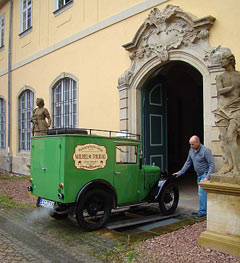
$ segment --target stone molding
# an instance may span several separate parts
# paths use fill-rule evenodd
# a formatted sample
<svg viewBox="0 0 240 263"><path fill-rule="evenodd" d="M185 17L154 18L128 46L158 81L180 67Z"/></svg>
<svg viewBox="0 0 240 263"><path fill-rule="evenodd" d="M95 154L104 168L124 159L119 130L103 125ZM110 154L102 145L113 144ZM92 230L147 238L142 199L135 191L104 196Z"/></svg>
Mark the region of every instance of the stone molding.
<svg viewBox="0 0 240 263"><path fill-rule="evenodd" d="M235 184L217 182L205 182L199 183L200 186L209 193L214 193L226 195L236 196L240 196L240 182L239 180L239 184L233 183Z"/></svg>
<svg viewBox="0 0 240 263"><path fill-rule="evenodd" d="M207 230L202 233L201 234L198 242L200 247L201 246L207 248L211 247L209 248L216 250L230 254L237 257L240 257L240 237L236 236L225 235L210 231Z"/></svg>

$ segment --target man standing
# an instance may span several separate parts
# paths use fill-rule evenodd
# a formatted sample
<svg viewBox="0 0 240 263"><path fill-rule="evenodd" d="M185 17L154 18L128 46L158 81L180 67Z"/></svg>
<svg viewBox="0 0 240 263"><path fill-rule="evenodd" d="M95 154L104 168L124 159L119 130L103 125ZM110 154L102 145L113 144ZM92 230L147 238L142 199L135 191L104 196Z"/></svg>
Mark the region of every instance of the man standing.
<svg viewBox="0 0 240 263"><path fill-rule="evenodd" d="M213 173L215 166L212 155L211 150L200 143L200 140L198 136L195 135L190 138L189 143L191 148L190 148L187 159L184 165L181 170L173 174L175 176L180 176L184 174L193 163L193 165L194 169L197 174L197 181L198 183L204 181L206 181L210 179L210 174ZM207 208L207 195L206 191L199 186L198 187L198 192L200 205L199 209L197 213L194 213L194 218L197 218L206 216Z"/></svg>

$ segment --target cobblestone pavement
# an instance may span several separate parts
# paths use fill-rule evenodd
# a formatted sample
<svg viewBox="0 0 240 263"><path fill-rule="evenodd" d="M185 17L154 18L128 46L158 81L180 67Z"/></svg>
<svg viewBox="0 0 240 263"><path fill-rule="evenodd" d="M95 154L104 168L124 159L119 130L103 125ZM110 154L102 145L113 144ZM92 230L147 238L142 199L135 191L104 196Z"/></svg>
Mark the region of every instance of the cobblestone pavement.
<svg viewBox="0 0 240 263"><path fill-rule="evenodd" d="M47 263L63 262L68 263L89 262L87 263L103 262L105 253L113 250L119 246L120 242L111 238L106 237L100 233L92 232L84 232L77 224L75 220L70 218L66 220L56 220L48 216L38 209L14 208L0 208L0 263L26 262Z"/></svg>

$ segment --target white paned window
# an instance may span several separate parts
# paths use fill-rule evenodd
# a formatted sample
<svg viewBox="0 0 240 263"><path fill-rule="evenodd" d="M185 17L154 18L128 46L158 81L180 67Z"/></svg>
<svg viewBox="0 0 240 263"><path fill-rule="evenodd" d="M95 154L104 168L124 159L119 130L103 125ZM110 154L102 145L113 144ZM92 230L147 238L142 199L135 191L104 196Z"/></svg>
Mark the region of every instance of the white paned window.
<svg viewBox="0 0 240 263"><path fill-rule="evenodd" d="M32 91L28 90L27 90L20 94L19 101L18 117L19 125L19 150L22 151L29 151L30 149L31 129L31 121L32 113L34 105L34 95Z"/></svg>
<svg viewBox="0 0 240 263"><path fill-rule="evenodd" d="M32 27L32 0L20 0L21 2L21 33L24 32Z"/></svg>
<svg viewBox="0 0 240 263"><path fill-rule="evenodd" d="M0 47L1 49L4 45L4 35L5 21L5 15L1 15L0 18Z"/></svg>
<svg viewBox="0 0 240 263"><path fill-rule="evenodd" d="M55 86L52 91L53 105L53 128L73 128L77 127L77 98L76 81L70 78L64 78L59 81Z"/></svg>
<svg viewBox="0 0 240 263"><path fill-rule="evenodd" d="M1 149L5 149L6 145L6 111L5 100L1 98L0 99L0 147Z"/></svg>
<svg viewBox="0 0 240 263"><path fill-rule="evenodd" d="M57 10L64 7L65 6L74 1L72 0L54 0L55 2L55 10Z"/></svg>

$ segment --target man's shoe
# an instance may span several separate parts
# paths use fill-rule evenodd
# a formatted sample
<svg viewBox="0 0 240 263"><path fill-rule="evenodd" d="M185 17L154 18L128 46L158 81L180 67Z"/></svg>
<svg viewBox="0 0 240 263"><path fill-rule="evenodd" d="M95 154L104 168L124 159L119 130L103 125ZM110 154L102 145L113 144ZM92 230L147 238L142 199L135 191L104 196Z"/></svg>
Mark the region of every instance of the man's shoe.
<svg viewBox="0 0 240 263"><path fill-rule="evenodd" d="M193 215L191 216L194 216L199 215L197 214L199 213L195 212L190 213Z"/></svg>
<svg viewBox="0 0 240 263"><path fill-rule="evenodd" d="M206 217L206 215L202 214L196 214L194 217L194 219L203 218L201 217Z"/></svg>

